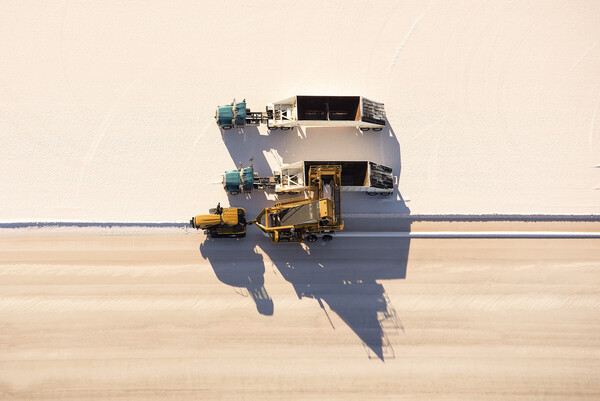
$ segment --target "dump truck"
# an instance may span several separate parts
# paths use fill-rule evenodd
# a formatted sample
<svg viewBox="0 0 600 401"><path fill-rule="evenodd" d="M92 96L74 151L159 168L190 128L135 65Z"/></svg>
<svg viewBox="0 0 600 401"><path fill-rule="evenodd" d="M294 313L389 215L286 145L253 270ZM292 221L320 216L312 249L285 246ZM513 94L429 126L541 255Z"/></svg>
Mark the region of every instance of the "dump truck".
<svg viewBox="0 0 600 401"><path fill-rule="evenodd" d="M341 181L341 166L326 165L328 166L311 166L308 174L310 185L308 196L277 202L274 207L265 208L252 223L266 233L274 243L299 243L306 239L309 242L315 242L320 235L325 242L333 239L332 233L343 230L344 225L341 215L341 201L340 197Z"/></svg>
<svg viewBox="0 0 600 401"><path fill-rule="evenodd" d="M223 177L223 187L229 194L234 195L241 193L248 193L254 190L265 190L270 189L279 194L296 194L308 190L310 186L309 177L309 171L312 166L341 166L341 190L351 192L363 192L370 196L379 195L387 196L392 194L394 190L394 180L392 168L369 161L300 161L292 164L285 165L274 171L272 176L262 177L255 172L253 166L226 171Z"/></svg>
<svg viewBox="0 0 600 401"><path fill-rule="evenodd" d="M216 208L210 209L208 215L198 215L193 217L190 221L191 228L202 229L209 237L216 238L224 237L231 238L236 238L245 237L246 231L245 209L236 207L222 208L219 203Z"/></svg>
<svg viewBox="0 0 600 401"><path fill-rule="evenodd" d="M308 189L303 196L278 202L272 207L265 208L256 219L250 222L245 222L245 209L232 207L224 209L218 205L216 209L211 209L209 215L199 215L191 219L190 224L192 228L203 229L211 237L243 237L246 233L246 225L254 224L269 236L273 243L298 243L304 241L313 242L317 240L319 236L325 241L331 240L335 232L343 229L344 225L342 220L340 192L341 188L341 175L342 167L338 165L312 165L308 173Z"/></svg>
<svg viewBox="0 0 600 401"><path fill-rule="evenodd" d="M314 96L298 95L280 101L268 104L265 112L251 112L247 106L246 101L238 102L234 100L231 104L217 107L215 118L219 127L225 130L266 123L269 130L288 130L299 126L314 127L355 127L363 131L371 130L380 131L386 126L386 117L384 104L359 96Z"/></svg>

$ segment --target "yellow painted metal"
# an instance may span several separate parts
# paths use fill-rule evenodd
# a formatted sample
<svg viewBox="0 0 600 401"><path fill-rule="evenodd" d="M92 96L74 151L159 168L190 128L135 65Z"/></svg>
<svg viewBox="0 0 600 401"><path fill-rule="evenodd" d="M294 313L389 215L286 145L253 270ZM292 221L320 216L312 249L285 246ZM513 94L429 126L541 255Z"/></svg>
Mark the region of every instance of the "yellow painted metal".
<svg viewBox="0 0 600 401"><path fill-rule="evenodd" d="M308 197L301 197L278 202L273 207L265 208L253 222L276 243L281 242L298 243L303 241L307 235L327 233L342 230L344 226L341 216L341 210L335 210L341 208L341 201L338 196L341 186L341 165L321 165L319 166L311 166L308 176L309 188L307 192ZM276 215L287 209L297 208L311 203L318 203L318 219L316 220L291 226L271 226L271 215ZM324 177L328 183L324 189ZM264 223L261 221L264 216Z"/></svg>
<svg viewBox="0 0 600 401"><path fill-rule="evenodd" d="M320 202L319 206L320 218L332 218L334 217L333 212L333 202L327 199L322 199L318 202Z"/></svg>
<svg viewBox="0 0 600 401"><path fill-rule="evenodd" d="M245 215L245 209L233 207L231 208L222 209L221 214L216 214L198 215L194 217L194 221L196 228L201 229L205 229L215 227L233 227L238 225L242 223L239 218L239 210L243 211L242 215ZM245 233L245 227L244 230Z"/></svg>
<svg viewBox="0 0 600 401"><path fill-rule="evenodd" d="M238 209L241 209L239 208L228 208L223 210L222 216L222 220L223 224L229 225L233 226L239 223L238 214Z"/></svg>
<svg viewBox="0 0 600 401"><path fill-rule="evenodd" d="M194 217L194 220L196 227L201 229L213 226L219 225L221 222L221 216L219 215L210 214L208 215L198 215Z"/></svg>

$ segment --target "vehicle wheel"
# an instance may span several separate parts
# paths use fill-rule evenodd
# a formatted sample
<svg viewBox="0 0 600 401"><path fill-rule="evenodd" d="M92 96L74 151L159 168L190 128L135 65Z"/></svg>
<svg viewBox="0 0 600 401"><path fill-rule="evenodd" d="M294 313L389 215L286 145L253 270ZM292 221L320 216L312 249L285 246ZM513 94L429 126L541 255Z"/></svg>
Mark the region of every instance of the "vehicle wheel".
<svg viewBox="0 0 600 401"><path fill-rule="evenodd" d="M322 237L323 241L327 242L332 240L334 236L327 234Z"/></svg>
<svg viewBox="0 0 600 401"><path fill-rule="evenodd" d="M316 242L318 238L317 237L316 235L312 234L308 236L307 239L308 242Z"/></svg>
<svg viewBox="0 0 600 401"><path fill-rule="evenodd" d="M383 128L373 128L373 131L378 131L376 132L382 131Z"/></svg>
<svg viewBox="0 0 600 401"><path fill-rule="evenodd" d="M298 195L301 193L299 192L294 191L290 192L287 192L288 195L292 195L293 196Z"/></svg>
<svg viewBox="0 0 600 401"><path fill-rule="evenodd" d="M233 127L229 125L225 125L227 126L222 126L222 129L225 130L229 130Z"/></svg>
<svg viewBox="0 0 600 401"><path fill-rule="evenodd" d="M292 128L290 127L280 127L281 130L289 130Z"/></svg>
<svg viewBox="0 0 600 401"><path fill-rule="evenodd" d="M367 192L366 194L369 196L375 196L378 194L375 192Z"/></svg>
<svg viewBox="0 0 600 401"><path fill-rule="evenodd" d="M383 196L386 197L392 195L392 192L386 192L384 193L379 194Z"/></svg>
<svg viewBox="0 0 600 401"><path fill-rule="evenodd" d="M368 131L371 129L368 127L362 127L358 128L360 129L360 131L366 132L364 131Z"/></svg>
<svg viewBox="0 0 600 401"><path fill-rule="evenodd" d="M268 127L269 130L272 131L276 130L278 127Z"/></svg>

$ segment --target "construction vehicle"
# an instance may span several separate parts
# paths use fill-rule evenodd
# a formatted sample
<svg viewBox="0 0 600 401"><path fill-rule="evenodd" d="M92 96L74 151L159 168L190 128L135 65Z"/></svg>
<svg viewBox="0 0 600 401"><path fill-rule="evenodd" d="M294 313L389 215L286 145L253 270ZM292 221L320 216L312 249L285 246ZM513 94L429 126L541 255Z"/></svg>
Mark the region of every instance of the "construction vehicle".
<svg viewBox="0 0 600 401"><path fill-rule="evenodd" d="M380 131L386 126L386 116L383 102L379 103L360 96L294 96L283 100L268 104L265 112L252 112L247 108L246 101L238 102L234 100L230 105L218 106L215 116L218 126L224 130L228 130L232 128L242 128L249 125L259 125L265 122L269 130L288 130L299 126L314 127L355 127L363 131L371 130Z"/></svg>
<svg viewBox="0 0 600 401"><path fill-rule="evenodd" d="M222 208L219 203L216 208L210 209L208 215L197 215L190 220L190 224L192 228L204 230L205 234L213 238L225 237L230 238L236 238L245 237L246 231L245 209L236 207Z"/></svg>
<svg viewBox="0 0 600 401"><path fill-rule="evenodd" d="M253 112L248 108L247 108L245 99L241 102L236 102L235 98L231 104L217 107L215 118L218 126L224 130L228 130L234 128L241 128L247 125L258 125L262 123L267 123L267 115L260 112Z"/></svg>
<svg viewBox="0 0 600 401"><path fill-rule="evenodd" d="M246 222L244 209L231 207L225 210L218 205L216 209L211 209L210 215L196 216L190 222L191 228L202 229L211 237L243 237L246 233L246 225L254 224L267 234L274 243L286 242L291 243L299 243L306 239L310 242L315 242L320 235L325 242L333 238L332 234L343 229L344 225L341 215L341 203L340 196L342 167L338 165L312 165L307 174L308 189L303 196L278 202L272 207L265 208L256 219L250 222Z"/></svg>
<svg viewBox="0 0 600 401"><path fill-rule="evenodd" d="M224 189L230 194L235 195L243 192L248 193L256 189L263 190L271 189L280 194L296 194L308 190L310 186L309 177L309 171L312 166L341 166L341 191L362 192L372 196L379 194L384 196L391 195L394 189L394 178L390 167L368 161L300 161L292 164L285 165L274 171L273 175L268 177L261 177L254 170L253 166L226 171L223 178Z"/></svg>
<svg viewBox="0 0 600 401"><path fill-rule="evenodd" d="M274 207L265 208L252 223L266 233L274 243L286 242L291 243L300 243L305 239L309 242L315 242L320 234L325 242L333 239L332 233L342 230L344 225L341 216L341 203L340 199L341 179L341 166L326 165L324 166L311 166L308 175L310 185L307 197L303 197L277 202Z"/></svg>

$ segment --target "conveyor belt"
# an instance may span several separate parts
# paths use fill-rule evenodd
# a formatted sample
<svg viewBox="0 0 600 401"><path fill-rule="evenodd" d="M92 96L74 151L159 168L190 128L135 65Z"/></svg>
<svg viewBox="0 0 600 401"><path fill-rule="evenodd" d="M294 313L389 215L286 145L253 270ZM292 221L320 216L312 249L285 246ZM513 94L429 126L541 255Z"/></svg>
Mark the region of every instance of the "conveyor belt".
<svg viewBox="0 0 600 401"><path fill-rule="evenodd" d="M278 213L272 214L270 216L270 227L290 226L308 223L316 223L319 218L319 201L314 201L314 202L283 210Z"/></svg>

